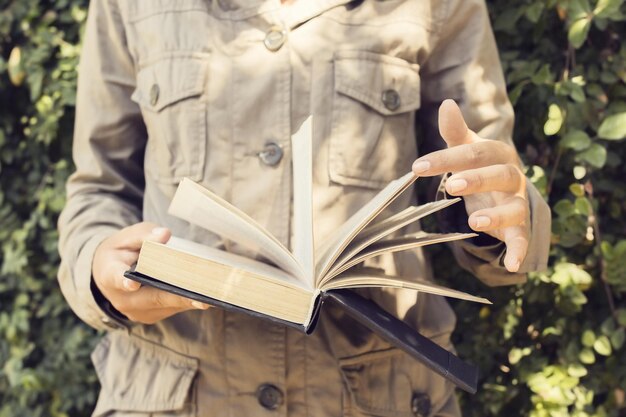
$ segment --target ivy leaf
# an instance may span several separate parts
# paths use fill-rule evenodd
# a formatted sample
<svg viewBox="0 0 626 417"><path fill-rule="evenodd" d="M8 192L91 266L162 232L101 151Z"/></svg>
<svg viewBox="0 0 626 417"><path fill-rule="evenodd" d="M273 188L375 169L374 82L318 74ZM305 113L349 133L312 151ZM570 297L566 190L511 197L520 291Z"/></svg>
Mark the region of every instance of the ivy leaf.
<svg viewBox="0 0 626 417"><path fill-rule="evenodd" d="M577 20L570 26L568 33L568 39L572 45L576 49L580 48L585 41L587 37L591 24L591 16L587 16Z"/></svg>
<svg viewBox="0 0 626 417"><path fill-rule="evenodd" d="M602 335L595 341L593 347L595 351L599 354L604 356L608 356L611 355L612 351L611 345L610 341L608 337L604 335Z"/></svg>
<svg viewBox="0 0 626 417"><path fill-rule="evenodd" d="M610 339L612 345L615 350L619 350L623 346L626 339L626 335L624 329L619 329L617 330L611 334Z"/></svg>
<svg viewBox="0 0 626 417"><path fill-rule="evenodd" d="M594 15L598 17L608 17L613 14L618 13L621 6L624 0L599 0L596 6L593 11Z"/></svg>
<svg viewBox="0 0 626 417"><path fill-rule="evenodd" d="M617 114L611 115L605 118L602 122L598 130L598 136L603 139L610 140L622 140L626 138L626 112L622 112Z"/></svg>
<svg viewBox="0 0 626 417"><path fill-rule="evenodd" d="M594 353L591 349L587 348L583 348L579 354L579 358L582 363L587 364L591 364L595 363L595 355Z"/></svg>
<svg viewBox="0 0 626 417"><path fill-rule="evenodd" d="M560 144L562 147L579 151L586 149L591 145L591 140L588 134L583 131L574 129L569 132L561 139Z"/></svg>
<svg viewBox="0 0 626 417"><path fill-rule="evenodd" d="M564 117L563 111L561 109L557 104L551 104L548 109L548 119L544 125L544 133L549 136L556 134L561 128L563 123Z"/></svg>
<svg viewBox="0 0 626 417"><path fill-rule="evenodd" d="M567 371L570 376L576 377L578 378L586 376L588 372L586 368L583 366L579 364L572 364L568 366Z"/></svg>
<svg viewBox="0 0 626 417"><path fill-rule="evenodd" d="M577 160L587 162L592 166L596 168L602 168L606 162L607 154L606 148L601 145L597 144L592 144L589 148L579 153L576 158Z"/></svg>

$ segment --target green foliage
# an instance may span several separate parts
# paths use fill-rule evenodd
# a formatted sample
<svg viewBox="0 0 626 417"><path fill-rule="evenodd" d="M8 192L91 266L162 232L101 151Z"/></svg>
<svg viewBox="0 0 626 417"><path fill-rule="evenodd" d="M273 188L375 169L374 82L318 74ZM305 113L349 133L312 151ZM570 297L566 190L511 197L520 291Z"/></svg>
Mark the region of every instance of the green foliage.
<svg viewBox="0 0 626 417"><path fill-rule="evenodd" d="M71 170L70 153L80 28L85 16L86 1L55 1L22 0L18 1L0 1L0 114L0 309L0 416L53 416L88 415L95 401L96 385L89 357L94 341L94 332L78 321L62 298L56 279L56 269L58 265L56 219L64 203L64 183Z"/></svg>
<svg viewBox="0 0 626 417"><path fill-rule="evenodd" d="M456 287L487 296L495 303L489 307L462 302L454 303L460 320L455 336L459 353L480 365L483 374L478 395L461 397L465 416L527 415L536 416L624 416L626 383L625 337L626 321L626 222L625 155L626 119L626 5L624 0L490 0L489 5L512 100L517 113L516 142L528 169L527 174L553 207L553 242L549 271L533 274L525 285L489 290L447 262L448 251L435 247L438 276L448 276ZM96 335L74 317L62 299L55 279L57 262L55 221L64 203L64 183L71 170L70 149L79 37L86 14L86 0L26 0L16 1L0 0L0 223L0 416L53 416L88 415L95 400L97 384L88 358Z"/></svg>
<svg viewBox="0 0 626 417"><path fill-rule="evenodd" d="M551 260L548 272L532 274L525 285L488 290L445 260L448 253L436 247L439 275L451 275L450 282L471 292L484 294L494 302L494 306L482 307L459 301L455 306L459 317L455 339L460 354L480 365L482 376L478 395L462 395L464 416L529 415L534 417L589 416L626 416L626 355L625 340L626 318L626 186L625 148L626 128L626 3L622 0L490 0L489 6L512 101L516 111L515 141L528 169L528 176L550 203L553 213Z"/></svg>

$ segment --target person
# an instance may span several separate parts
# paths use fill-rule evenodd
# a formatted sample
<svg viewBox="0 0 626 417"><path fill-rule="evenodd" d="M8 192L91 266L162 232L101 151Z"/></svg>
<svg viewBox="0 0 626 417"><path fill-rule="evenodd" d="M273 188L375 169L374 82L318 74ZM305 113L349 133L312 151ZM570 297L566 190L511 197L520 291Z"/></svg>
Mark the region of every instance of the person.
<svg viewBox="0 0 626 417"><path fill-rule="evenodd" d="M123 272L135 262L141 244L146 238L165 243L172 234L216 246L225 245L219 237L170 216L166 209L182 177L195 179L250 215L287 246L291 238L291 174L290 137L309 114L313 115L315 239L323 240L388 182L413 169L420 177L447 174L446 192L465 198L464 218L447 214L448 223L482 232L479 238L453 246L457 260L490 286L522 283L526 272L546 266L550 213L538 192L524 178L511 139L513 116L483 0L420 1L416 0L296 0L282 5L279 0L170 0L152 1L92 0L90 7L79 70L74 147L76 170L67 183L67 204L59 220L61 264L58 278L65 297L78 316L94 328L108 330L91 356L102 387L93 415L232 416L459 416L452 385L332 308L326 309L314 334L309 336L270 322L208 306L123 279ZM370 290L367 296L447 349L456 318L444 298L400 290ZM423 252L415 251L380 257L372 264L392 274L429 279L435 275ZM415 203L415 192L401 195L395 209ZM416 129L426 132L418 147ZM229 243L232 251L245 250Z"/></svg>

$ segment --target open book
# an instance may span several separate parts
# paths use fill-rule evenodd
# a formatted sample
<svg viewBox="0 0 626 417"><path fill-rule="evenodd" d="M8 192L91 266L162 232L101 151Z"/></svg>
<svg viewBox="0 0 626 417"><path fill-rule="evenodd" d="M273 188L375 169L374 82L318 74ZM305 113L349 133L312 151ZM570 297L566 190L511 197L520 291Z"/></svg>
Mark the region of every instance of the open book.
<svg viewBox="0 0 626 417"><path fill-rule="evenodd" d="M380 219L382 211L415 181L416 177L411 172L390 183L349 219L327 240L316 245L313 234L312 189L312 123L310 117L292 137L294 190L293 231L293 251L289 250L265 229L246 214L209 190L187 178L181 182L168 210L171 214L239 244L257 254L254 259L173 236L166 244L147 241L143 243L135 269L126 273L131 279L205 302L277 321L309 333L313 330L323 300L333 293L338 304L356 302L356 294L349 295L344 289L368 287L383 287L402 288L484 303L488 300L411 277L388 276L376 269L363 267L361 262L381 254L412 249L427 245L467 238L476 235L459 233L445 234L417 233L406 235L396 233L404 227L454 203L460 199L444 200L407 208L400 212ZM380 312L371 310L375 304L343 305L369 324L366 316L375 315L380 318Z"/></svg>

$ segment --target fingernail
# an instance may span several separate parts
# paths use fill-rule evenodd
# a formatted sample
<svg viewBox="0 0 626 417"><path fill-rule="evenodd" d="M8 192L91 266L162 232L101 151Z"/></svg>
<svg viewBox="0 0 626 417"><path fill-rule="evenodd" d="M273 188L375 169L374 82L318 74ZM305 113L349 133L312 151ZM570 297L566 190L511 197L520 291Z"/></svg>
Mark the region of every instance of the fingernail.
<svg viewBox="0 0 626 417"><path fill-rule="evenodd" d="M194 307L198 309L204 310L208 309L209 306L206 304L202 303L198 301L192 301L191 304Z"/></svg>
<svg viewBox="0 0 626 417"><path fill-rule="evenodd" d="M448 180L447 185L448 191L453 194L460 192L466 189L468 185L467 181L464 179L456 179L449 181Z"/></svg>
<svg viewBox="0 0 626 417"><path fill-rule="evenodd" d="M474 227L478 229L482 229L490 226L491 222L490 218L486 216L479 216L473 219Z"/></svg>
<svg viewBox="0 0 626 417"><path fill-rule="evenodd" d="M151 231L152 235L159 236L161 236L166 233L168 229L164 227L156 227Z"/></svg>
<svg viewBox="0 0 626 417"><path fill-rule="evenodd" d="M509 266L507 268L508 271L513 273L519 271L520 265L520 261L518 260L516 260L512 262L509 262Z"/></svg>
<svg viewBox="0 0 626 417"><path fill-rule="evenodd" d="M429 170L431 166L430 162L426 161L419 161L419 160L413 163L412 169L415 174L420 174Z"/></svg>

